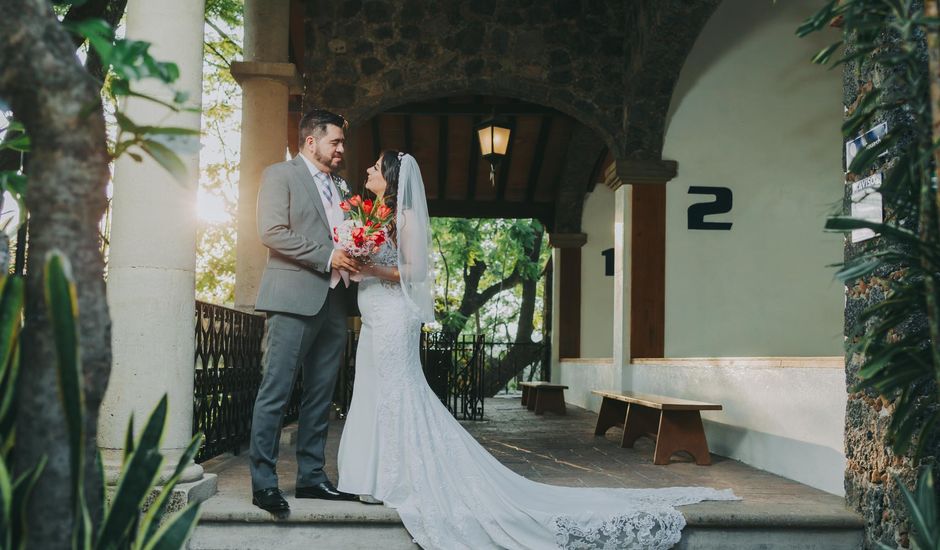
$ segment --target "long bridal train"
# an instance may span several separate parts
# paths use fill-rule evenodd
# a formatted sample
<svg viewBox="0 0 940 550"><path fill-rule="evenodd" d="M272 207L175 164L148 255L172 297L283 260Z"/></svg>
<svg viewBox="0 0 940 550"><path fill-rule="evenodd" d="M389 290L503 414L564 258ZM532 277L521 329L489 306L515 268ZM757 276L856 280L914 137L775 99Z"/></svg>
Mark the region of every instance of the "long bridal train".
<svg viewBox="0 0 940 550"><path fill-rule="evenodd" d="M669 548L678 542L686 520L675 507L707 500L738 500L731 491L699 487L680 487L657 489L576 488L545 485L521 477L498 462L454 418L426 383L419 357L420 321L411 311L398 284L371 278L360 283L359 303L363 321L357 354L355 388L339 451L339 490L373 496L397 510L404 524L417 543L426 549L537 548ZM394 266L395 249L385 245L376 261Z"/></svg>

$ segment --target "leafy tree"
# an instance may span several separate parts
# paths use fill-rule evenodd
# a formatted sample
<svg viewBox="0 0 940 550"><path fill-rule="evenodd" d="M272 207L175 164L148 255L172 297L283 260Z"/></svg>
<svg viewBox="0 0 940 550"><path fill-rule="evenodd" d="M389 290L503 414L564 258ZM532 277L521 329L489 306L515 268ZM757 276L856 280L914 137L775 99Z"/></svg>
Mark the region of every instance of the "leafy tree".
<svg viewBox="0 0 940 550"><path fill-rule="evenodd" d="M243 4L242 0L209 0L206 6L207 33L205 40L205 55L203 83L203 125L204 145L222 159L214 162L203 161L199 192L205 197L211 197L223 204L228 217L223 220L200 220L197 235L196 293L199 300L231 307L234 303L237 188L239 143L236 137L240 126L239 113L241 92L230 71L231 62L243 54L240 40L234 30L242 26Z"/></svg>
<svg viewBox="0 0 940 550"><path fill-rule="evenodd" d="M437 269L438 316L444 331L453 334L489 334L492 340L521 344L510 348L506 355L487 357L487 395L493 395L518 373L521 368L542 358L534 344L533 336L538 331L545 335L542 319L534 314L545 302L544 289L539 283L547 268L550 251L543 246L544 228L535 220L499 220L438 218L431 221L438 256Z"/></svg>
<svg viewBox="0 0 940 550"><path fill-rule="evenodd" d="M77 522L73 481L77 477L68 464L80 464L84 498L91 503L88 520L95 527L103 521L102 492L96 446L97 417L111 368L110 325L98 229L107 205L106 188L110 178L109 163L116 154L148 154L173 173L182 163L156 136L189 134L190 130L138 126L123 116L116 117L120 130L113 141L108 141L101 90L113 97L137 95L131 83L142 78L154 78L169 84L179 76L175 65L154 60L144 42L115 38L112 26L100 17L119 20L124 8L122 2L58 2L55 7L47 0L5 0L0 6L0 106L9 111L29 136L25 173L18 173L19 163L0 162L0 179L5 191L22 191L8 184L26 182L25 202L30 218L24 326L20 347L25 376L19 377L16 394L17 435L13 452L15 473L26 472L45 459L46 463L25 514L33 524L43 528L29 530L30 545L37 548L63 548L71 545L71 535ZM81 377L85 390L82 402L82 460L70 460L70 440L65 411L59 398L53 324L44 296L43 261L55 249L70 259L77 291L74 298L81 313L77 330L82 347ZM156 101L177 110L186 97L177 95L172 102ZM88 48L84 66L74 52L78 46Z"/></svg>

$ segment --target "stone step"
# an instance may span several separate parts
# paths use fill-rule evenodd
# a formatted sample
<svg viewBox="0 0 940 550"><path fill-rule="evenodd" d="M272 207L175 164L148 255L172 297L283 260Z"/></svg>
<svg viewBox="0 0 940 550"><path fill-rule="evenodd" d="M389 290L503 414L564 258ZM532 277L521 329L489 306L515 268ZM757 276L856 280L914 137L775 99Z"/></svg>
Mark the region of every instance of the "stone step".
<svg viewBox="0 0 940 550"><path fill-rule="evenodd" d="M264 550L311 549L371 549L378 548L396 550L417 548L394 510L378 505L366 505L358 503L311 500L298 500L288 496L291 507L291 515L282 521L251 505L249 501L236 495L220 493L204 504L200 520L188 547L193 550Z"/></svg>
<svg viewBox="0 0 940 550"><path fill-rule="evenodd" d="M745 496L745 500L736 502L705 502L679 508L688 522L677 549L718 550L784 549L791 550L856 550L863 547L863 520L843 506L812 502L807 502L802 505L775 503L750 499ZM842 501L836 497L831 497L832 501Z"/></svg>
<svg viewBox="0 0 940 550"><path fill-rule="evenodd" d="M235 550L330 549L417 549L394 510L379 505L311 500L296 500L287 495L292 507L291 515L283 520L276 520L270 515L254 507L245 499L222 493L205 502L200 522L188 546L193 550ZM711 550L780 549L827 550L858 549L863 545L862 523L857 515L837 509L818 513L798 507L741 502L707 502L680 508L688 521L677 549Z"/></svg>
<svg viewBox="0 0 940 550"><path fill-rule="evenodd" d="M318 523L314 524L257 524L210 523L198 525L188 546L191 550L261 550L318 549L371 550L375 549L392 550L414 550L418 548L402 525L387 525Z"/></svg>

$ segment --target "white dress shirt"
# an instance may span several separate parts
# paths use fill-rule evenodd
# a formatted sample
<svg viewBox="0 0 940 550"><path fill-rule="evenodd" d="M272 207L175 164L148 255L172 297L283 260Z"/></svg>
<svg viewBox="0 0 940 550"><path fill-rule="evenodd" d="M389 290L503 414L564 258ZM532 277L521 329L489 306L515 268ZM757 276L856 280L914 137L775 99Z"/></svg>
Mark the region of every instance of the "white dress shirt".
<svg viewBox="0 0 940 550"><path fill-rule="evenodd" d="M330 233L332 237L332 228L337 227L344 221L344 214L339 205L341 198L330 174L324 173L302 154L300 154L312 176L316 186L317 193L321 200L331 229ZM349 274L345 270L331 269L331 275L330 287L335 288L341 278L344 282L345 286L349 287ZM328 200L322 188L322 177L324 176L330 187L332 199ZM327 267L331 268L333 255L332 251L330 257L327 263ZM330 238L334 246L334 251L342 247Z"/></svg>

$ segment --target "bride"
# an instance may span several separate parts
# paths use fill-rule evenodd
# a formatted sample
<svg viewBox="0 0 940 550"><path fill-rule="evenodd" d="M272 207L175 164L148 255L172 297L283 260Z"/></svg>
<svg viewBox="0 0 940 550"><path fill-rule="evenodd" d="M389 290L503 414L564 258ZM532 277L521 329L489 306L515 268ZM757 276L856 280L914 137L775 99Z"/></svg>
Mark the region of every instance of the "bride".
<svg viewBox="0 0 940 550"><path fill-rule="evenodd" d="M363 270L358 297L362 323L358 347L353 397L340 444L338 460L340 491L371 496L396 510L415 541L424 549L669 548L678 542L686 520L675 506L710 500L736 500L731 491L699 487L678 487L659 489L580 488L543 485L513 473L488 453L455 419L426 383L419 357L420 325L434 320L431 234L423 181L415 158L402 152L385 151L368 171L366 187L396 211L396 222L390 239Z"/></svg>

